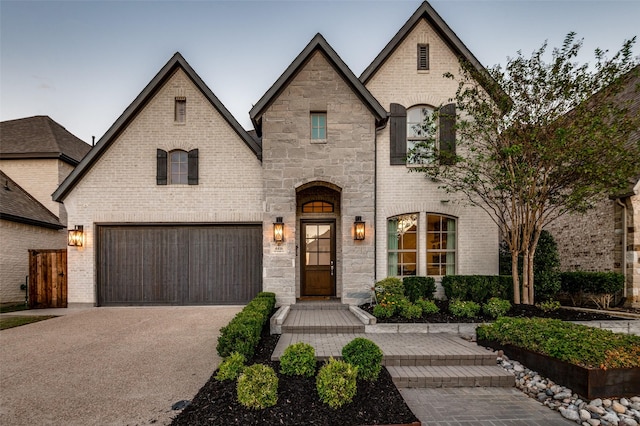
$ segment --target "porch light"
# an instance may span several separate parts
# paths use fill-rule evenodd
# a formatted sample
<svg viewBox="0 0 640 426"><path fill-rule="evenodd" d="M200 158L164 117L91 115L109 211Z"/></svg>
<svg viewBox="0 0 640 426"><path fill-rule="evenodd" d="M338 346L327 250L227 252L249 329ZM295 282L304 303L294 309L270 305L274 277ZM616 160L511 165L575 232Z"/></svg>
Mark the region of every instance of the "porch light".
<svg viewBox="0 0 640 426"><path fill-rule="evenodd" d="M71 246L82 246L83 244L83 226L81 225L76 225L74 229L72 229L68 230L68 245Z"/></svg>
<svg viewBox="0 0 640 426"><path fill-rule="evenodd" d="M355 217L354 226L354 240L364 240L365 238L365 222L363 221L361 216L357 216Z"/></svg>
<svg viewBox="0 0 640 426"><path fill-rule="evenodd" d="M283 218L281 217L277 217L275 223L273 224L274 228L274 241L279 244L283 242L284 240L284 227Z"/></svg>

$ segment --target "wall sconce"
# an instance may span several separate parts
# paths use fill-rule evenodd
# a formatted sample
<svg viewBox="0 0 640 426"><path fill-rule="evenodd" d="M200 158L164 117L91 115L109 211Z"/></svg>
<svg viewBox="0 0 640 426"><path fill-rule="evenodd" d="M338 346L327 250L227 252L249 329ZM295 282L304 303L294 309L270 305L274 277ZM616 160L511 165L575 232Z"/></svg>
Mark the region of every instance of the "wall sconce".
<svg viewBox="0 0 640 426"><path fill-rule="evenodd" d="M274 234L274 241L278 244L282 243L284 240L284 227L283 218L281 217L277 217L275 223L273 224L274 228L273 230Z"/></svg>
<svg viewBox="0 0 640 426"><path fill-rule="evenodd" d="M365 222L363 221L361 216L357 216L355 217L354 226L354 240L364 240L365 238Z"/></svg>
<svg viewBox="0 0 640 426"><path fill-rule="evenodd" d="M68 230L68 245L71 246L82 246L83 244L83 226L81 225L76 225L74 229L70 230Z"/></svg>

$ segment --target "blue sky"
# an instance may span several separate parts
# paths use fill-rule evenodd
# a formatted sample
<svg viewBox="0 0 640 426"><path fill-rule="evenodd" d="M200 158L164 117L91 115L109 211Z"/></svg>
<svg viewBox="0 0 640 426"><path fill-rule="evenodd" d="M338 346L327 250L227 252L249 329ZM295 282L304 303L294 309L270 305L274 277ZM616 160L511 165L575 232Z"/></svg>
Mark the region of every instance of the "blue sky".
<svg viewBox="0 0 640 426"><path fill-rule="evenodd" d="M0 0L0 121L37 115L48 115L82 139L90 143L93 134L98 140L176 51L180 52L205 82L245 128L251 128L248 112L316 33L322 34L357 76L362 72L420 5L418 0L376 1L216 1L14 1ZM582 61L593 61L593 50L598 47L614 52L639 32L640 0L552 0L435 0L430 3L478 59L487 66L505 62L520 49L527 55L548 39L550 47L559 46L569 31L576 31L584 41ZM633 54L640 55L640 48L636 46Z"/></svg>

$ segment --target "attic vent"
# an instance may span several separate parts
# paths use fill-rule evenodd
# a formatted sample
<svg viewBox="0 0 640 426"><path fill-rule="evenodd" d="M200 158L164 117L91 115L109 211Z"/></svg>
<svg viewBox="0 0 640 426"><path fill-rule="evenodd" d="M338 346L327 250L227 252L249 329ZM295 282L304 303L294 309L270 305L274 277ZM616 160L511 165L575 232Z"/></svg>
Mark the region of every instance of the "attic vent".
<svg viewBox="0 0 640 426"><path fill-rule="evenodd" d="M174 119L176 123L186 123L186 97L180 96L175 97L175 104Z"/></svg>
<svg viewBox="0 0 640 426"><path fill-rule="evenodd" d="M429 70L429 44L418 44L417 49L417 70Z"/></svg>

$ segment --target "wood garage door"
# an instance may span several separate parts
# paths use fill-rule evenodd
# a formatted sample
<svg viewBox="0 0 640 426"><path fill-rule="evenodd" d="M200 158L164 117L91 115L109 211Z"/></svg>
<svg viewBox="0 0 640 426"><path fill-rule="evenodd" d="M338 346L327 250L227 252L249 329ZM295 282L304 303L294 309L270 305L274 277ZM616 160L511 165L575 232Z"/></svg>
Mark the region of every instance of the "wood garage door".
<svg viewBox="0 0 640 426"><path fill-rule="evenodd" d="M262 288L262 225L171 226L98 226L97 236L98 304L102 306L129 305L177 305L236 304L249 302Z"/></svg>

